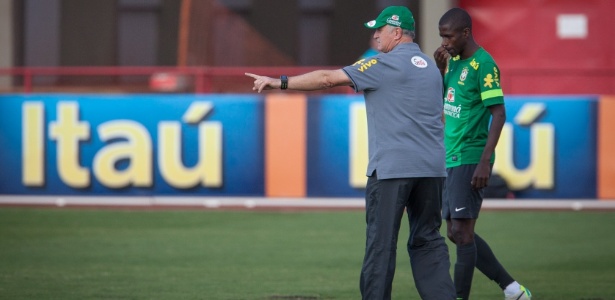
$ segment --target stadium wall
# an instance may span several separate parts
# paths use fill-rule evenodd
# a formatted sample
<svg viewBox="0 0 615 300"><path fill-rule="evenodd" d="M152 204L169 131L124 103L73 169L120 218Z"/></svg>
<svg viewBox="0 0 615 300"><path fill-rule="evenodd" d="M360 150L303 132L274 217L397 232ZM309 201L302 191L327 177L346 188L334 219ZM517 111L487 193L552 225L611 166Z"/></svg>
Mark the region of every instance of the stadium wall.
<svg viewBox="0 0 615 300"><path fill-rule="evenodd" d="M479 0L459 0L458 5L468 10L473 20L473 33L479 44L486 49L496 60L503 76L501 83L507 94L540 94L544 95L561 94L615 94L615 60L610 50L615 46L615 40L603 38L610 36L615 26L615 19L611 16L615 8L615 1L607 0L529 0L507 1Z"/></svg>
<svg viewBox="0 0 615 300"><path fill-rule="evenodd" d="M287 93L270 93L262 95L240 94L169 95L17 94L0 96L0 166L0 195L36 196L41 195L90 196L199 197L323 197L344 199L362 197L364 192L367 151L365 107L361 95L318 95ZM498 145L495 171L504 177L519 200L546 199L615 199L615 141L612 134L615 124L610 114L615 108L613 96L507 96L507 121Z"/></svg>

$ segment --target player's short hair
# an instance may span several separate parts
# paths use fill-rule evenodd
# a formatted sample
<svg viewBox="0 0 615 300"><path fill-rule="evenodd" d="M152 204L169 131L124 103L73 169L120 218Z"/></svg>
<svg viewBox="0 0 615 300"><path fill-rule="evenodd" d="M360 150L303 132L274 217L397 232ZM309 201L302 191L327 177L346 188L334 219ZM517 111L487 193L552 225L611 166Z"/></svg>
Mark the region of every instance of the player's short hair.
<svg viewBox="0 0 615 300"><path fill-rule="evenodd" d="M452 25L452 29L456 31L460 31L466 28L472 29L472 21L471 17L468 12L460 8L452 8L443 15L439 21L439 25L449 24Z"/></svg>

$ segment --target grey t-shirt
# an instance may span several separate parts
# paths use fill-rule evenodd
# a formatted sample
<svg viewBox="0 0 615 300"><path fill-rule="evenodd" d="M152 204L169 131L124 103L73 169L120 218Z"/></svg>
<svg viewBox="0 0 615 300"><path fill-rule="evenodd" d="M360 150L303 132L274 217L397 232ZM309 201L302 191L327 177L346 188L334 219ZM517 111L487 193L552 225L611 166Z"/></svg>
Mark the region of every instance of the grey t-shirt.
<svg viewBox="0 0 615 300"><path fill-rule="evenodd" d="M367 176L371 176L376 169L378 179L424 177L446 177L442 114L443 110L442 91L442 78L434 62L422 52L416 43L405 43L398 45L389 53L382 53L370 58L360 60L354 64L343 68L353 83L355 91L363 91L366 105L369 142L369 159Z"/></svg>

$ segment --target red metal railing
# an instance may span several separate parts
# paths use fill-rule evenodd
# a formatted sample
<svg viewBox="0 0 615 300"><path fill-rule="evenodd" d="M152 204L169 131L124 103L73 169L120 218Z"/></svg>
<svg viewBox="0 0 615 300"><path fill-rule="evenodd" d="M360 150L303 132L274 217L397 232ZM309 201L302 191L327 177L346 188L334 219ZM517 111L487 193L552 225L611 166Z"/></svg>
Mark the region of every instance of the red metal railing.
<svg viewBox="0 0 615 300"><path fill-rule="evenodd" d="M86 91L99 92L117 91L124 92L170 92L193 93L252 93L252 79L243 74L247 72L274 77L282 75L296 75L319 69L333 69L340 68L335 66L279 67L248 66L242 67L170 67L136 66L129 67L103 66L99 67L26 67L0 68L0 79L9 76L12 80L8 87L0 85L0 92L6 91L27 93L38 92L73 92L75 87L80 92ZM502 84L508 94L615 94L615 69L582 70L574 69L509 69L504 72ZM174 91L153 89L150 79L157 74L170 74L189 82L182 89ZM318 93L353 93L352 89L347 87L338 87ZM109 84L104 89L94 83L99 76L114 78L114 80L100 80ZM584 80L583 84L563 85L560 82L570 82L570 76L575 76L574 81ZM46 76L56 77L57 80L35 80ZM75 77L90 77L94 80L71 80ZM132 76L139 77L139 79L126 82L125 78Z"/></svg>
<svg viewBox="0 0 615 300"><path fill-rule="evenodd" d="M319 69L335 69L340 67L331 66L289 67L175 67L132 66L128 67L102 66L100 67L26 67L0 68L0 77L8 76L14 78L22 78L21 83L13 84L13 88L21 89L23 93L30 93L34 91L36 86L35 78L45 76L108 76L112 77L133 76L145 76L150 77L156 74L170 74L190 79L190 90L195 93L208 93L215 92L214 85L219 83L215 80L223 77L228 90L233 91L251 90L251 84L253 80L245 75L246 72L274 77L282 75L296 75ZM347 86L343 89L335 88L328 91L335 93L346 93L350 90ZM235 85L236 89L227 87Z"/></svg>

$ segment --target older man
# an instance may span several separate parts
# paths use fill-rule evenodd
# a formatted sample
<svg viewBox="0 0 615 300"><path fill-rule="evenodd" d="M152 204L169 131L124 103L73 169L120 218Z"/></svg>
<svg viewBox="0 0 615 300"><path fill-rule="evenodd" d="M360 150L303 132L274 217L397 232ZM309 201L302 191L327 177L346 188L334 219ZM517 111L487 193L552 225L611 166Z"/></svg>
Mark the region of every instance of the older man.
<svg viewBox="0 0 615 300"><path fill-rule="evenodd" d="M309 91L341 86L352 86L357 92L363 90L366 104L369 142L369 161L367 171L368 180L366 190L366 247L360 281L360 288L363 299L376 300L391 299L393 278L396 264L397 239L404 211L408 213L410 232L407 247L416 286L422 299L455 299L455 294L452 280L449 273L450 263L447 246L439 231L441 224L441 199L445 169L445 151L443 143L442 102L442 81L436 64L422 52L417 44L413 42L415 28L412 13L404 6L394 6L385 8L376 19L364 24L371 29L375 29L374 38L377 42L379 54L338 70L321 70L291 77L282 75L279 79L245 73L255 79L253 89L259 92L270 89L287 89Z"/></svg>

